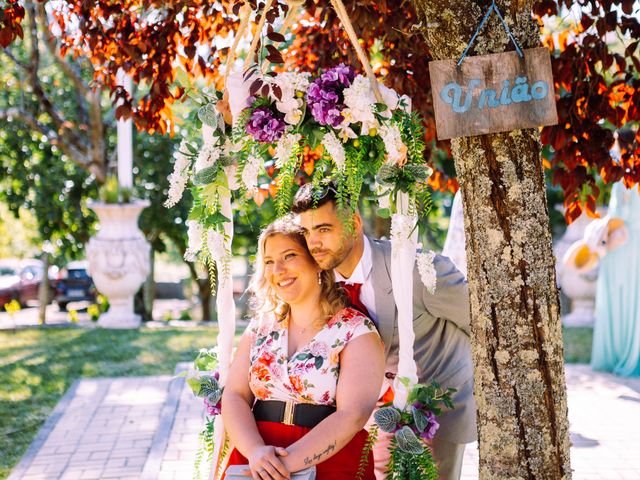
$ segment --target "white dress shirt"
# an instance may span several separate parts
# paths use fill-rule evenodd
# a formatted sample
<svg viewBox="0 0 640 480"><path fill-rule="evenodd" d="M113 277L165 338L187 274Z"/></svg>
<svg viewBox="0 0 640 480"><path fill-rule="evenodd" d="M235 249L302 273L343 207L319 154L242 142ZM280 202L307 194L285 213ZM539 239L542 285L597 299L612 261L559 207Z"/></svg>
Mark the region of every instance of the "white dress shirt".
<svg viewBox="0 0 640 480"><path fill-rule="evenodd" d="M372 253L368 237L364 237L364 248L363 253L351 276L348 278L343 277L337 270L334 270L335 278L336 282L345 282L345 284L362 284L360 292L360 300L367 309L372 320L377 326L377 318L375 306L375 297L374 290L371 278L372 266Z"/></svg>

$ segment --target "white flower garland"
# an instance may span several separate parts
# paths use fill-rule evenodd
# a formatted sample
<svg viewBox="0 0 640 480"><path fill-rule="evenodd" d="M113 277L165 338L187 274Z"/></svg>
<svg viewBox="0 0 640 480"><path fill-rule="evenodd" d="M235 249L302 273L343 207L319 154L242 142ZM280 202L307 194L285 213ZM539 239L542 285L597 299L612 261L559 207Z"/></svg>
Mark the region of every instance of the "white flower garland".
<svg viewBox="0 0 640 480"><path fill-rule="evenodd" d="M258 177L261 163L262 163L261 159L251 154L246 161L241 175L242 181L246 188L248 192L253 193L257 190L258 181Z"/></svg>
<svg viewBox="0 0 640 480"><path fill-rule="evenodd" d="M216 145L205 144L198 154L194 167L195 172L199 172L201 170L205 168L213 166L215 162L219 159L221 153L220 148Z"/></svg>
<svg viewBox="0 0 640 480"><path fill-rule="evenodd" d="M417 253L416 261L421 280L427 290L430 294L434 294L436 289L437 276L434 262L435 256L435 252L431 251Z"/></svg>
<svg viewBox="0 0 640 480"><path fill-rule="evenodd" d="M198 252L202 249L202 240L204 229L202 225L198 221L194 220L187 220L186 223L188 229L187 233L188 237L188 246L186 251L184 255L185 260L190 261L194 261Z"/></svg>
<svg viewBox="0 0 640 480"><path fill-rule="evenodd" d="M346 160L346 156L344 148L340 140L336 136L333 132L329 131L329 132L325 134L321 142L325 149L327 153L332 159L336 165L339 171L343 172L345 168Z"/></svg>
<svg viewBox="0 0 640 480"><path fill-rule="evenodd" d="M296 147L302 138L301 134L284 134L278 142L276 146L274 156L276 168L282 168L289 160L295 147Z"/></svg>
<svg viewBox="0 0 640 480"><path fill-rule="evenodd" d="M227 261L230 256L230 252L228 252L225 238L224 234L217 230L213 229L209 229L207 232L207 248L212 259L217 262L223 262Z"/></svg>
<svg viewBox="0 0 640 480"><path fill-rule="evenodd" d="M190 165L190 159L181 151L186 148L184 140L174 155L176 159L173 171L168 177L169 183L168 197L164 204L164 206L168 208L172 207L178 203L182 197L188 181L188 169Z"/></svg>

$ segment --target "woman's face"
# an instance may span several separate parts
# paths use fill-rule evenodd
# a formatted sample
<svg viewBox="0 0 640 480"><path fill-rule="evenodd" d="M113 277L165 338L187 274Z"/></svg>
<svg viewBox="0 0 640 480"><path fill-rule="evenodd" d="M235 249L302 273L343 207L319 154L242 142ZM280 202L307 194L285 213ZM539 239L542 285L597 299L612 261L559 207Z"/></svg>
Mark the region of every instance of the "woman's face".
<svg viewBox="0 0 640 480"><path fill-rule="evenodd" d="M264 272L265 279L281 300L291 305L298 304L319 296L321 287L318 283L318 274L320 270L305 248L294 239L286 235L276 234L266 239L263 252Z"/></svg>

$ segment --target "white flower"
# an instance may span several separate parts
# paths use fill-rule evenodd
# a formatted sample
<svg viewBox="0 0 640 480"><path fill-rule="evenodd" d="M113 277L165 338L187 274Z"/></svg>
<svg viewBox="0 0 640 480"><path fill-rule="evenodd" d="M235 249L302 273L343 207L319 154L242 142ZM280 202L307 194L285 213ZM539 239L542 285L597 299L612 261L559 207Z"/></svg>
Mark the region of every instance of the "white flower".
<svg viewBox="0 0 640 480"><path fill-rule="evenodd" d="M164 206L168 208L172 207L178 203L182 197L187 183L187 179L183 176L179 174L171 173L168 178L170 184L167 196L167 200L164 202Z"/></svg>
<svg viewBox="0 0 640 480"><path fill-rule="evenodd" d="M391 226L391 241L393 242L404 243L408 241L412 232L416 226L416 220L414 216L397 213L392 215Z"/></svg>
<svg viewBox="0 0 640 480"><path fill-rule="evenodd" d="M343 91L344 103L347 109L342 112L349 123L362 123L362 133L366 133L371 128L376 127L377 123L373 108L376 100L371 87L370 81L362 75L358 75L350 86Z"/></svg>
<svg viewBox="0 0 640 480"><path fill-rule="evenodd" d="M422 282L429 293L434 294L436 289L436 271L434 263L435 253L431 250L426 252L417 253L416 261L418 269Z"/></svg>
<svg viewBox="0 0 640 480"><path fill-rule="evenodd" d="M289 160L295 147L299 144L301 138L301 134L286 134L281 137L276 146L274 155L275 163L277 168L282 168Z"/></svg>
<svg viewBox="0 0 640 480"><path fill-rule="evenodd" d="M187 220L186 224L188 228L188 247L186 251L184 256L185 260L190 261L194 261L197 254L201 249L202 247L202 238L204 230L202 225L198 221L194 220Z"/></svg>
<svg viewBox="0 0 640 480"><path fill-rule="evenodd" d="M336 136L333 132L329 131L329 132L325 134L322 140L322 144L324 147L327 153L332 159L336 165L339 171L344 171L345 167L345 151L343 146L340 140Z"/></svg>
<svg viewBox="0 0 640 480"><path fill-rule="evenodd" d="M298 124L303 114L302 110L303 102L302 98L298 97L297 92L306 92L309 84L309 73L284 72L279 74L268 82L273 85L277 85L281 91L281 95L280 100L272 94L277 110L285 114L285 122L290 125L294 125Z"/></svg>
<svg viewBox="0 0 640 480"><path fill-rule="evenodd" d="M387 154L387 163L398 165L401 165L405 163L407 152L407 148L404 144L401 137L401 133L397 125L394 124L390 125L382 125L379 130L379 134L384 143Z"/></svg>
<svg viewBox="0 0 640 480"><path fill-rule="evenodd" d="M176 160L175 160L173 172L168 177L168 179L170 184L168 193L168 197L164 204L168 208L174 206L181 199L187 183L188 171L190 164L190 159L182 151L187 149L184 140L180 145L179 149L174 154Z"/></svg>
<svg viewBox="0 0 640 480"><path fill-rule="evenodd" d="M252 155L248 157L248 158L243 169L242 174L242 181L248 191L252 193L257 190L258 176L260 168L261 160L257 157Z"/></svg>
<svg viewBox="0 0 640 480"><path fill-rule="evenodd" d="M207 248L211 256L214 261L219 262L224 261L228 256L224 234L217 230L209 229L207 232Z"/></svg>
<svg viewBox="0 0 640 480"><path fill-rule="evenodd" d="M205 168L213 166L220 156L221 152L219 147L215 145L205 145L200 151L197 158L195 163L194 170L197 172Z"/></svg>
<svg viewBox="0 0 640 480"><path fill-rule="evenodd" d="M392 111L398 108L399 98L398 94L393 90L383 85L379 84L379 90L381 94L384 104L387 104L388 109L379 113L386 118L390 118Z"/></svg>

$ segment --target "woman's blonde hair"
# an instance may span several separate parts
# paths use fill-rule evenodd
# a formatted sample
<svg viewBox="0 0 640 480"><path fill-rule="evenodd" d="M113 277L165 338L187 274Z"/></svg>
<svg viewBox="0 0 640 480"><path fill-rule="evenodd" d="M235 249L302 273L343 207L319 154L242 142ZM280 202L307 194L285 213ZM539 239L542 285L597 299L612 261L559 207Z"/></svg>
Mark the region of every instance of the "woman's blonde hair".
<svg viewBox="0 0 640 480"><path fill-rule="evenodd" d="M283 235L292 239L299 244L315 264L306 242L302 229L294 222L292 217L288 216L270 223L259 235L256 259L254 266L254 274L248 287L251 293L250 306L253 312L258 315L273 312L280 321L285 319L290 311L290 306L279 298L265 278L264 257L266 240L276 235ZM346 305L346 299L340 287L336 284L333 270L321 270L320 275L321 284L320 303L326 321Z"/></svg>

